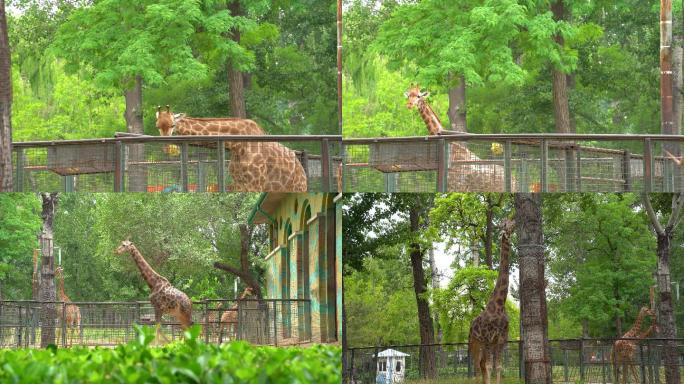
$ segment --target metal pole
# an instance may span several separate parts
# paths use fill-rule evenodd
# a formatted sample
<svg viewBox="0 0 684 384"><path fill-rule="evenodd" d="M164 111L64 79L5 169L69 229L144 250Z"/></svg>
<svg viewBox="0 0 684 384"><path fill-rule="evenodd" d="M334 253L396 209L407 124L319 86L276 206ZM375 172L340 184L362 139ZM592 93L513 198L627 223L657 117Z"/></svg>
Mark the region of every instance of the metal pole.
<svg viewBox="0 0 684 384"><path fill-rule="evenodd" d="M188 169L189 145L187 142L183 142L181 148L181 171L180 169L181 176L182 192L188 192Z"/></svg>
<svg viewBox="0 0 684 384"><path fill-rule="evenodd" d="M578 192L582 192L581 167L581 148L577 146L576 153L576 187L575 191Z"/></svg>
<svg viewBox="0 0 684 384"><path fill-rule="evenodd" d="M504 144L504 170L505 186L504 190L507 192L512 192L512 168L511 164L512 150L512 145L511 140L506 140Z"/></svg>
<svg viewBox="0 0 684 384"><path fill-rule="evenodd" d="M23 192L23 186L24 164L24 152L23 148L16 148L16 173L14 187L14 192Z"/></svg>
<svg viewBox="0 0 684 384"><path fill-rule="evenodd" d="M575 186L576 170L574 166L575 160L573 153L573 149L569 148L564 148L565 166L565 182L564 191L571 192L575 191Z"/></svg>
<svg viewBox="0 0 684 384"><path fill-rule="evenodd" d="M204 327L205 332L205 343L209 343L209 329L211 320L210 319L208 306L208 302L204 301L204 307L205 317L206 323ZM217 316L220 317L220 311Z"/></svg>
<svg viewBox="0 0 684 384"><path fill-rule="evenodd" d="M548 171L548 142L542 138L541 143L541 162L540 166L541 166L540 174L541 192L548 192L548 179L547 175Z"/></svg>
<svg viewBox="0 0 684 384"><path fill-rule="evenodd" d="M644 179L644 193L650 193L652 190L652 163L653 159L652 152L652 143L650 138L646 138L644 141L643 169Z"/></svg>
<svg viewBox="0 0 684 384"><path fill-rule="evenodd" d="M326 138L321 141L321 165L322 187L322 192L330 192L330 161L329 144L329 140Z"/></svg>
<svg viewBox="0 0 684 384"><path fill-rule="evenodd" d="M225 142L219 139L217 147L217 167L218 189L219 192L226 192L225 183Z"/></svg>
<svg viewBox="0 0 684 384"><path fill-rule="evenodd" d="M437 143L438 166L437 173L437 192L446 192L446 184L448 164L446 157L446 139L440 139Z"/></svg>
<svg viewBox="0 0 684 384"><path fill-rule="evenodd" d="M584 339L582 338L580 339L579 358L580 378L580 382L584 382L585 378L584 356L583 352L584 346Z"/></svg>
<svg viewBox="0 0 684 384"><path fill-rule="evenodd" d="M632 191L631 168L631 154L629 150L625 150L623 156L623 168L624 188L624 192L628 192Z"/></svg>
<svg viewBox="0 0 684 384"><path fill-rule="evenodd" d="M124 192L124 184L125 162L125 148L124 144L120 141L115 141L115 155L114 188L114 192Z"/></svg>

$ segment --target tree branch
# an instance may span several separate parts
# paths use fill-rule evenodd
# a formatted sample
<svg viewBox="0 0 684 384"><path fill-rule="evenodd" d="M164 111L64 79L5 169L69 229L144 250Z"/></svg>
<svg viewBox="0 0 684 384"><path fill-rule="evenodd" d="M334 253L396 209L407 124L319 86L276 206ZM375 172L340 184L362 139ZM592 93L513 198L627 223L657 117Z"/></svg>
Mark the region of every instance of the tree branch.
<svg viewBox="0 0 684 384"><path fill-rule="evenodd" d="M671 215L668 221L668 226L666 227L673 230L678 226L682 219L682 214L681 216L682 208L684 205L684 193L680 193L675 197L673 196L672 210Z"/></svg>
<svg viewBox="0 0 684 384"><path fill-rule="evenodd" d="M648 216L655 231L659 236L665 234L664 229L661 224L658 220L656 215L651 204L648 194L642 194L642 199L644 203L644 206L647 212Z"/></svg>

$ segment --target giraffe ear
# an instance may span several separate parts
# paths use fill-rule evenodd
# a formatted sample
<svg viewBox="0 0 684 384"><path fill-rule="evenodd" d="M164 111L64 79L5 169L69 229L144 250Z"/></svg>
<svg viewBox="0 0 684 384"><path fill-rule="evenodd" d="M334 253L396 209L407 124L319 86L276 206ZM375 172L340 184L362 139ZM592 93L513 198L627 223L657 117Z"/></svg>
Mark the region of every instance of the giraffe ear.
<svg viewBox="0 0 684 384"><path fill-rule="evenodd" d="M157 107L157 112L161 111L161 107L159 104Z"/></svg>
<svg viewBox="0 0 684 384"><path fill-rule="evenodd" d="M409 92L404 92L404 95L407 99L409 96Z"/></svg>
<svg viewBox="0 0 684 384"><path fill-rule="evenodd" d="M420 96L423 98L427 98L430 94L429 92L425 91L421 91Z"/></svg>

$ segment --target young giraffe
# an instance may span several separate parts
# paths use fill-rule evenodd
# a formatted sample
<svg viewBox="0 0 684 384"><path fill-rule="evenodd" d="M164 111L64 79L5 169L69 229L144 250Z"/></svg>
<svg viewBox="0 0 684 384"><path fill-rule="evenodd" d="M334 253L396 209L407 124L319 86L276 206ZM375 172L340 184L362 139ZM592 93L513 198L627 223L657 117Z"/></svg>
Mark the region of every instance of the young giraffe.
<svg viewBox="0 0 684 384"><path fill-rule="evenodd" d="M59 300L66 304L64 309L60 308L57 310L59 319L65 324L67 330L68 346L71 346L73 342L73 336L75 332L80 331L81 321L81 314L80 309L77 305L65 303L73 303L66 294L64 288L64 282L63 269L60 265L55 271L55 276L58 280L58 294ZM59 334L57 338L59 341Z"/></svg>
<svg viewBox="0 0 684 384"><path fill-rule="evenodd" d="M276 142L226 142L225 146L230 150L230 160L229 171L234 183L228 187L231 191L254 192L307 192L307 178L303 168L294 151ZM170 136L175 132L180 135L267 135L254 120L237 118L191 118L181 114L173 115L168 105L164 111L158 106L156 126L162 136Z"/></svg>
<svg viewBox="0 0 684 384"><path fill-rule="evenodd" d="M623 384L627 383L628 369L632 374L636 383L640 382L635 367L635 359L638 340L622 340L625 339L642 339L647 337L657 328L654 311L647 307L642 307L632 328L623 335L622 339L614 341L613 349L611 353L611 358L614 368L615 383L619 383L619 368L622 364ZM643 321L648 315L653 321L651 325L645 332L641 331Z"/></svg>
<svg viewBox="0 0 684 384"><path fill-rule="evenodd" d="M484 311L472 321L469 336L469 352L475 367L480 367L480 371L483 376L483 383L490 384L490 372L487 366L488 361L493 355L492 366L496 368L496 383L500 384L502 367L501 360L504 346L508 340L508 319L505 308L506 299L508 294L509 274L510 239L514 226L514 220L506 219L502 222L503 232L501 237L499 273L495 287Z"/></svg>
<svg viewBox="0 0 684 384"><path fill-rule="evenodd" d="M116 254L130 253L151 291L149 298L154 308L157 340L159 340L160 332L161 321L164 314L170 314L180 322L184 330L193 324L192 319L192 303L186 294L171 285L167 279L156 272L152 268L143 257L135 245L130 240L123 240L120 245L115 251Z"/></svg>
<svg viewBox="0 0 684 384"><path fill-rule="evenodd" d="M238 312L239 304L240 303L236 302L227 310L222 313L220 321L220 337L222 340L223 331L229 329L230 331L229 335L236 337L237 333L238 317ZM243 292L237 300L239 301L254 296L252 287L247 286Z"/></svg>
<svg viewBox="0 0 684 384"><path fill-rule="evenodd" d="M451 141L449 145L448 191L469 192L483 191L490 192L504 192L504 169L501 165L489 164L474 164L482 159L473 153L462 143ZM440 119L427 102L428 92L422 92L418 85L412 85L404 95L408 98L407 109L416 107L431 136L441 135L444 130ZM469 164L459 164L459 162L469 162ZM512 186L516 184L512 180Z"/></svg>

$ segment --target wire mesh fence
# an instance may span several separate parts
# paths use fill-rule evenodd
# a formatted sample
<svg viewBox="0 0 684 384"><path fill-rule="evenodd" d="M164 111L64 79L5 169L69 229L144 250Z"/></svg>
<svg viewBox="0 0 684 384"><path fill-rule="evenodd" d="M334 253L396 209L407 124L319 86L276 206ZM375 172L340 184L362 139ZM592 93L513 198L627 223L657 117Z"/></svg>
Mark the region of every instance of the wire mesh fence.
<svg viewBox="0 0 684 384"><path fill-rule="evenodd" d="M261 182L288 183L300 164L306 176L308 192L327 192L339 190L336 175L341 163L341 136L215 136L171 137L129 136L110 139L14 143L13 155L16 191L117 192L215 192L246 189L255 191L245 180L266 180ZM291 191L286 187L276 191L285 192ZM253 179L242 174L259 175ZM256 187L260 191L270 188Z"/></svg>
<svg viewBox="0 0 684 384"><path fill-rule="evenodd" d="M635 342L634 354L622 364L614 364L612 356L614 339L575 339L571 340L550 340L550 363L552 371L552 382L557 383L593 383L610 384L615 383L616 367L620 383L623 379L623 375L627 374L627 382L649 384L665 383L665 361L663 354L667 345L674 349L678 359L675 367L684 375L684 339L647 339L641 340L627 339ZM451 344L417 345L406 345L383 347L350 348L343 353L347 363L344 378L346 383L367 384L410 382L420 380L419 361L421 353L433 353L437 378L446 380L453 379L463 379L475 377L476 372L469 355L467 343L453 343ZM525 364L523 360L522 345L517 341L510 341L505 346L502 357L502 378L524 378Z"/></svg>
<svg viewBox="0 0 684 384"><path fill-rule="evenodd" d="M0 348L40 348L43 332L55 344L63 347L76 345L87 346L113 346L127 342L135 337L134 325L156 326L154 309L150 302L75 302L69 304L62 302L14 301L1 301L0 306ZM221 343L236 340L244 340L261 345L297 345L310 343L313 336L310 300L279 300L272 299L246 300L207 300L193 303L193 322L202 326L201 337L207 343ZM161 341L172 341L183 338L183 328L172 316L164 315L160 327ZM45 309L54 311L53 321L41 322L41 312Z"/></svg>
<svg viewBox="0 0 684 384"><path fill-rule="evenodd" d="M684 190L682 180L684 164L678 164L682 151L683 136L645 135L577 135L573 134L493 135L444 135L440 136L343 140L344 171L344 192L440 192L444 191L469 192L675 192Z"/></svg>

